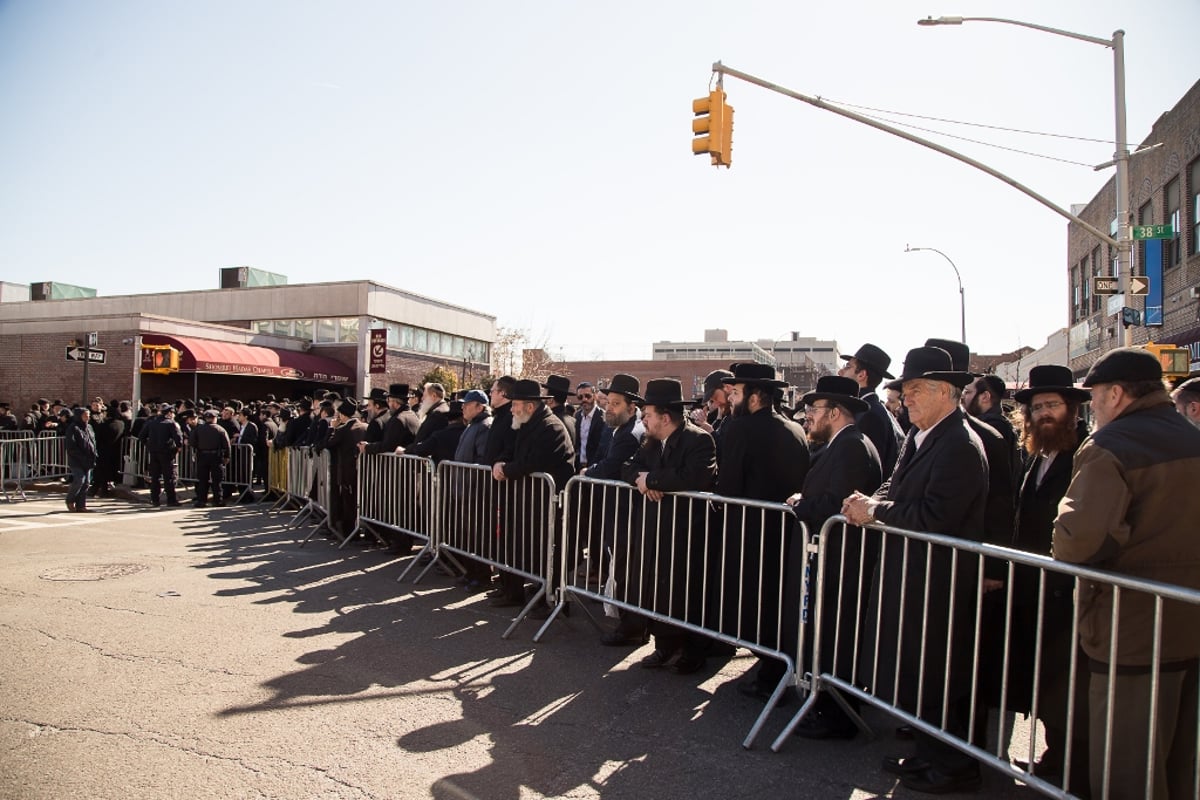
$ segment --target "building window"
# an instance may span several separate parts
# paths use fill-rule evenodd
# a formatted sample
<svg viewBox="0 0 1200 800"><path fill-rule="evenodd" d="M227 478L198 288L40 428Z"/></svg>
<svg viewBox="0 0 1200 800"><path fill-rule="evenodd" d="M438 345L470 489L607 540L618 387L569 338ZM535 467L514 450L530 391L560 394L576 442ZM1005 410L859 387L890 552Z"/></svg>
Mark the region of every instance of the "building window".
<svg viewBox="0 0 1200 800"><path fill-rule="evenodd" d="M1079 268L1079 272L1081 284L1081 302L1079 312L1079 318L1084 318L1090 313L1091 299L1091 285L1089 260L1086 256L1081 262Z"/></svg>
<svg viewBox="0 0 1200 800"><path fill-rule="evenodd" d="M1164 269L1176 266L1180 263L1182 239L1184 233L1181 228L1182 221L1180 208L1181 190L1179 177L1177 176L1166 185L1165 192L1165 201L1166 223L1172 225L1175 236L1163 243L1163 249Z"/></svg>
<svg viewBox="0 0 1200 800"><path fill-rule="evenodd" d="M358 340L358 332L359 322L357 318L344 318L339 320L339 326L338 341L341 343L356 343Z"/></svg>
<svg viewBox="0 0 1200 800"><path fill-rule="evenodd" d="M316 335L312 341L322 343L332 343L337 341L337 324L335 319L318 319L316 325Z"/></svg>
<svg viewBox="0 0 1200 800"><path fill-rule="evenodd" d="M1093 250L1091 254L1091 268L1090 272L1093 277L1098 277L1102 275L1103 265L1099 244ZM1095 313L1101 309L1101 296L1093 293L1090 312Z"/></svg>
<svg viewBox="0 0 1200 800"><path fill-rule="evenodd" d="M1119 260L1119 255L1117 249L1111 245L1108 245L1108 259L1110 267L1108 277L1119 277L1120 273ZM1110 222L1110 236L1116 239L1118 234L1118 224L1115 215Z"/></svg>
<svg viewBox="0 0 1200 800"><path fill-rule="evenodd" d="M286 336L291 336L291 321L287 320L275 320L273 327L273 331L275 335Z"/></svg>
<svg viewBox="0 0 1200 800"><path fill-rule="evenodd" d="M1072 323L1079 322L1081 315L1080 310L1081 306L1080 299L1080 282L1079 267L1072 267L1070 276L1072 292Z"/></svg>
<svg viewBox="0 0 1200 800"><path fill-rule="evenodd" d="M294 335L300 338L306 339L311 341L313 334L313 321L309 319L303 320L296 320L294 324Z"/></svg>
<svg viewBox="0 0 1200 800"><path fill-rule="evenodd" d="M1196 159L1189 167L1189 190L1191 198L1191 218L1192 224L1189 254L1195 254L1200 253L1200 159Z"/></svg>
<svg viewBox="0 0 1200 800"><path fill-rule="evenodd" d="M252 329L261 334L267 334L271 333L272 325L271 321L257 321L252 324Z"/></svg>

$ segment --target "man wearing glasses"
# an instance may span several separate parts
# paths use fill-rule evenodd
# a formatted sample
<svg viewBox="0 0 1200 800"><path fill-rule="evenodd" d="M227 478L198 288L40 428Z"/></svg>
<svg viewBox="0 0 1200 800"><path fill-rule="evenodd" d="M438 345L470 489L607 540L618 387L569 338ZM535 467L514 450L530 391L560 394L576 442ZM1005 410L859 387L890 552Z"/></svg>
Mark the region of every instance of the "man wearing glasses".
<svg viewBox="0 0 1200 800"><path fill-rule="evenodd" d="M579 445L577 449L576 470L581 471L590 464L600 460L601 441L604 431L604 420L603 413L596 403L596 389L591 382L581 382L576 388L576 398L579 404L579 409L576 413L576 426Z"/></svg>

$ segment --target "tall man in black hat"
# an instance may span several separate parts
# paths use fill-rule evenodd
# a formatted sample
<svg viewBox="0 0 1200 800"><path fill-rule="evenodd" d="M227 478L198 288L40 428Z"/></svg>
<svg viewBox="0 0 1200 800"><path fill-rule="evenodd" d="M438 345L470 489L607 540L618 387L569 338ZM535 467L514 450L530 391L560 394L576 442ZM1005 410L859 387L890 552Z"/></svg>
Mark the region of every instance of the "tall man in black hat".
<svg viewBox="0 0 1200 800"><path fill-rule="evenodd" d="M975 569L961 567L952 581L951 553L942 547L931 547L926 572L927 544L892 538L873 576L860 673L875 695L935 725L941 725L943 704L946 708L946 732L966 741L968 732L973 651ZM983 513L988 484L987 462L980 439L967 425L960 403L961 388L972 380L969 374L955 371L949 354L938 347L919 347L908 352L900 378L891 385L900 385L913 427L891 479L872 495L856 492L845 499L842 512L853 525L879 523L912 531L931 532L977 541L983 539ZM979 788L981 780L978 763L960 751L917 731L915 757L885 760L884 769L901 774L904 786L919 791L938 793ZM923 685L922 707L917 707L917 685ZM928 609L923 607L924 590L928 592Z"/></svg>
<svg viewBox="0 0 1200 800"><path fill-rule="evenodd" d="M364 441L368 443L376 443L382 441L384 434L384 428L389 418L388 401L388 393L380 387L375 387L370 390L367 400L368 412L367 432Z"/></svg>
<svg viewBox="0 0 1200 800"><path fill-rule="evenodd" d="M365 436L367 426L358 417L356 404L347 400L340 403L336 410L336 423L330 433L328 446L333 456L331 460L331 486L329 515L330 527L337 536L344 539L354 531L357 525L357 489L358 445Z"/></svg>
<svg viewBox="0 0 1200 800"><path fill-rule="evenodd" d="M731 377L722 378L728 389L734 416L723 426L718 456L717 493L722 496L782 503L802 488L810 457L807 438L801 425L775 411L776 394L788 384L777 379L774 367L753 362L736 364ZM776 649L780 644L780 589L791 537L780 538L786 525L776 512L731 507L727 516L725 539L725 576L717 592L726 612L722 624L724 632ZM742 688L754 694L766 683L755 679ZM770 659L762 656L759 661L759 673ZM772 690L782 672L769 682ZM776 668L767 667L768 677Z"/></svg>
<svg viewBox="0 0 1200 800"><path fill-rule="evenodd" d="M694 424L711 433L719 444L719 433L722 426L733 414L728 395L728 388L723 379L734 376L730 370L719 369L710 372L704 377L703 404L690 411L689 417Z"/></svg>
<svg viewBox="0 0 1200 800"><path fill-rule="evenodd" d="M810 442L824 444L805 477L802 490L788 499L799 522L803 522L811 535L818 535L828 518L840 513L843 500L856 492L871 496L882 483L882 465L873 443L857 427L854 420L869 409L866 401L860 398L860 386L854 379L840 376L819 377L816 390L803 396ZM866 616L865 606L859 617L860 573L870 577L877 557L878 543L872 536L864 549L861 528L834 526L826 536L824 602L819 604L823 629L828 632L824 638L821 669L832 669L839 677L852 675L855 633ZM818 608L815 596L806 604L801 602L806 583L811 595L816 587L815 572L805 580L805 567L811 562L804 550L796 545L790 550L784 599L784 632L793 653L801 608ZM822 693L795 733L808 738L850 738L857 732L854 723L828 693ZM807 640L806 652L811 652L813 624L806 626ZM783 672L778 670L767 678L778 682ZM855 709L858 701L846 698ZM846 598L839 609L838 597Z"/></svg>
<svg viewBox="0 0 1200 800"><path fill-rule="evenodd" d="M1053 523L1072 476L1074 455L1081 442L1078 423L1082 404L1090 399L1090 392L1075 387L1071 370L1066 366L1042 365L1031 368L1028 388L1015 393L1025 421L1022 442L1029 457L1020 483L1012 547L1048 557L1052 552ZM1035 774L1049 779L1064 774L1070 654L1075 645L1072 636L1074 609L1074 578L1046 571L1043 597L1041 655L1039 675L1038 717L1043 723L1047 748L1036 764ZM1040 591L1038 570L1019 564L1014 569L1007 709L1031 713ZM1070 787L1076 793L1088 785L1088 773L1086 673L1080 668L1077 675ZM1078 660L1079 666L1086 665L1086 655Z"/></svg>
<svg viewBox="0 0 1200 800"><path fill-rule="evenodd" d="M881 401L876 390L884 378L891 380L895 377L887 371L891 362L890 356L878 346L866 342L851 356L840 356L847 362L837 375L854 379L859 387L859 395L867 404L867 411L860 414L855 421L858 429L872 441L879 455L885 481L890 476L894 468L904 436L896 419Z"/></svg>
<svg viewBox="0 0 1200 800"><path fill-rule="evenodd" d="M196 507L202 508L207 505L209 489L212 488L213 504L217 506L224 505L222 493L226 465L229 461L231 452L231 444L227 433L223 427L217 424L218 413L213 409L208 409L203 414L203 422L191 432L190 443L195 453L198 478L194 503Z"/></svg>
<svg viewBox="0 0 1200 800"><path fill-rule="evenodd" d="M1053 558L1158 582L1200 590L1200 541L1195 528L1200 515L1200 493L1196 489L1196 476L1200 474L1200 431L1176 412L1162 382L1162 368L1155 356L1141 348L1118 348L1105 354L1092 365L1082 385L1091 388L1091 409L1096 429L1074 454L1073 475L1054 522ZM1163 600L1160 641L1155 638L1156 597L1142 592L1121 590L1118 601L1112 585L1081 580L1078 589L1079 638L1092 664L1089 686L1090 773L1093 796L1100 797L1107 766L1109 797L1193 797L1197 728L1197 661L1200 657L1200 606ZM1106 762L1106 730L1111 720L1113 758ZM1109 687L1110 666L1115 654L1115 678ZM1153 786L1145 786L1148 763ZM1153 751L1148 732L1155 723ZM1108 693L1114 691L1110 710Z"/></svg>
<svg viewBox="0 0 1200 800"><path fill-rule="evenodd" d="M711 491L716 479L716 448L712 435L687 422L681 382L671 379L658 379L647 382L643 408L644 437L638 451L622 470L623 480L634 485L646 500L662 507L641 506L642 521L635 521L631 529L645 532L640 563L632 567L631 574L641 577L641 586L627 587L631 594L641 589L643 602L649 602L652 610L698 623L704 608L703 545L688 527L703 518L703 511L695 502L668 493L690 491ZM667 667L678 674L691 674L703 667L710 639L660 621L651 622L650 631L655 637L655 650L640 662L641 667L650 669Z"/></svg>
<svg viewBox="0 0 1200 800"><path fill-rule="evenodd" d="M568 398L571 388L570 380L563 376L551 374L541 386L546 390L546 404L553 414L562 421L569 434L573 447L578 454L579 445L578 430L574 414L574 409L568 404Z"/></svg>
<svg viewBox="0 0 1200 800"><path fill-rule="evenodd" d="M532 380L519 380L508 396L512 409L512 424L516 434L511 459L494 463L492 472L496 481L517 481L538 472L547 473L553 478L556 490L560 492L574 473L574 450L567 431L562 422L546 405L538 383ZM538 545L554 532L539 529L545 523L534 513L522 515L519 508L511 506L502 513L505 524L503 535L508 538L506 550L514 562L511 566L528 572L542 569L539 559L545 556ZM524 579L519 575L502 570L500 577L501 593L491 601L495 606L517 606L525 604ZM514 487L513 492L521 492L521 487ZM517 502L524 509L530 505Z"/></svg>

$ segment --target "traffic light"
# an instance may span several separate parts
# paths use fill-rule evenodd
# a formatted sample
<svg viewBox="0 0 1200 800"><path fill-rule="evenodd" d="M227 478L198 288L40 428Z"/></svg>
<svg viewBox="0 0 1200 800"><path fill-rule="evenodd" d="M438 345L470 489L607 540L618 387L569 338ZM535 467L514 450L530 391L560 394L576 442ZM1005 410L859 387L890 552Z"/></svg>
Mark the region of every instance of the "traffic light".
<svg viewBox="0 0 1200 800"><path fill-rule="evenodd" d="M1172 381L1187 377L1190 373L1190 351L1185 348L1178 347L1172 344L1162 344L1150 342L1143 347L1157 357L1162 367L1164 378Z"/></svg>
<svg viewBox="0 0 1200 800"><path fill-rule="evenodd" d="M180 350L164 345L143 345L141 371L145 373L160 374L170 374L178 371L180 363Z"/></svg>
<svg viewBox="0 0 1200 800"><path fill-rule="evenodd" d="M729 167L731 163L731 153L733 118L733 108L726 104L726 93L720 89L716 89L707 96L693 100L693 133L692 148L693 154L710 154L712 165Z"/></svg>

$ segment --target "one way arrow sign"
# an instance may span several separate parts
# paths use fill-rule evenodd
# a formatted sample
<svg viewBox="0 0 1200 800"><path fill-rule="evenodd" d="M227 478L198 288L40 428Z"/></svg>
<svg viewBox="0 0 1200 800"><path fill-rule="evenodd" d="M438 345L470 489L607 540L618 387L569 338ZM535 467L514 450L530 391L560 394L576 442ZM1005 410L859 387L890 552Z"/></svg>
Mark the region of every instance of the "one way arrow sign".
<svg viewBox="0 0 1200 800"><path fill-rule="evenodd" d="M106 357L106 350L93 348L89 350L75 346L67 346L65 353L67 361L84 361L85 359L91 363L104 364Z"/></svg>
<svg viewBox="0 0 1200 800"><path fill-rule="evenodd" d="M1143 276L1131 276L1130 281L1130 295L1137 296L1148 295L1149 291L1149 281L1147 277Z"/></svg>

